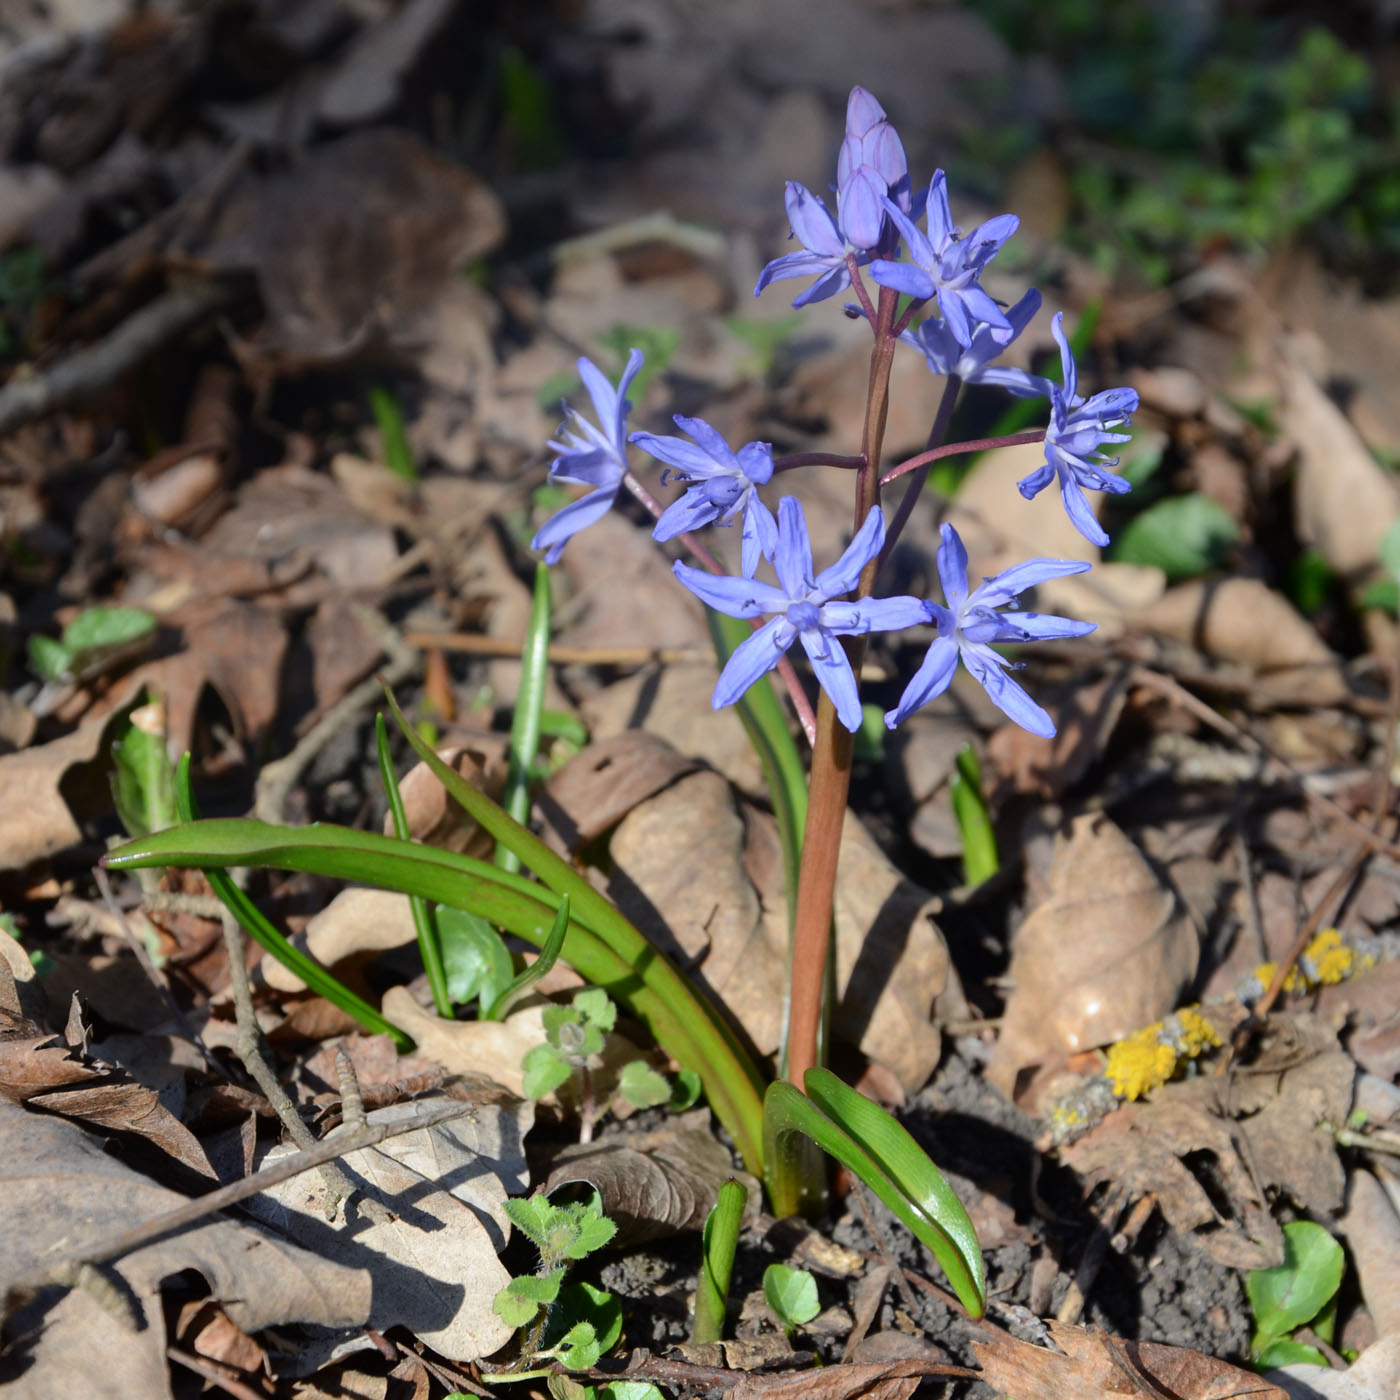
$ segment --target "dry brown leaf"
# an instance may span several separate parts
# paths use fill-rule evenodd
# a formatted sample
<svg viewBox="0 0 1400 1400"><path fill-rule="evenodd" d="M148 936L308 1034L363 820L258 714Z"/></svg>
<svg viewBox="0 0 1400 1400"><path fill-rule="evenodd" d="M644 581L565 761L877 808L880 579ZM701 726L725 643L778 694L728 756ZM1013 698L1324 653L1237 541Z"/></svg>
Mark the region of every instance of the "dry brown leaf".
<svg viewBox="0 0 1400 1400"><path fill-rule="evenodd" d="M349 1219L327 1226L321 1179L302 1176L252 1198L247 1209L294 1241L302 1241L324 1259L358 1265L367 1272L374 1288L367 1322L380 1331L399 1324L410 1328L420 1339L454 1361L470 1361L500 1348L514 1331L493 1312L493 1299L511 1277L496 1255L509 1230L501 1205L508 1191L496 1177L496 1161L510 1153L508 1172L518 1187L525 1175L518 1114L497 1105L481 1104L473 1121L463 1120L460 1132L439 1132L456 1124L440 1125L346 1154L339 1163L366 1195L386 1208L384 1218L368 1218L350 1206ZM370 1123L397 1121L421 1111L422 1100L378 1110L367 1116ZM258 1165L269 1165L297 1149L274 1147ZM354 1129L348 1128L329 1133L327 1141ZM495 1231L482 1222L483 1213L493 1220Z"/></svg>
<svg viewBox="0 0 1400 1400"><path fill-rule="evenodd" d="M1110 1042L1169 1013L1195 972L1199 948L1193 927L1133 843L1107 817L1091 814L1074 819L1068 837L1058 838L1049 876L1049 895L1015 932L1010 973L1014 986L1006 1005L1001 1032L986 1074L1004 1093L1013 1094L1019 1072L1025 1067Z"/></svg>
<svg viewBox="0 0 1400 1400"><path fill-rule="evenodd" d="M804 1372L771 1375L751 1374L724 1391L725 1400L838 1400L906 1400L918 1387L922 1378L965 1373L946 1361L915 1358L879 1363L847 1363Z"/></svg>
<svg viewBox="0 0 1400 1400"><path fill-rule="evenodd" d="M1300 1364L1269 1372L1265 1378L1278 1386L1293 1400L1393 1400L1400 1391L1400 1336L1392 1334L1381 1338L1372 1345L1346 1370L1336 1370L1328 1367Z"/></svg>
<svg viewBox="0 0 1400 1400"><path fill-rule="evenodd" d="M396 892L372 888L354 887L342 891L309 921L302 935L296 941L322 966L333 969L348 959L413 943L417 939L408 897ZM280 991L296 994L306 991L305 983L281 961L267 953L262 959L262 973L268 985Z"/></svg>
<svg viewBox="0 0 1400 1400"><path fill-rule="evenodd" d="M1292 695L1320 705L1335 702L1350 693L1337 659L1313 627L1282 595L1253 578L1197 579L1172 588L1155 603L1134 613L1133 622L1195 647L1212 658L1249 667L1267 681L1271 693Z"/></svg>
<svg viewBox="0 0 1400 1400"><path fill-rule="evenodd" d="M1283 1400L1286 1394L1254 1373L1189 1349L1117 1338L1103 1332L1052 1321L1047 1324L1058 1351L1032 1345L1005 1333L984 1332L972 1342L985 1381L995 1392L1026 1400L1118 1400L1125 1395L1168 1395L1181 1400Z"/></svg>
<svg viewBox="0 0 1400 1400"><path fill-rule="evenodd" d="M702 1110L652 1132L636 1133L566 1148L557 1155L544 1188L546 1195L569 1183L587 1183L600 1193L604 1213L619 1225L615 1244L622 1247L700 1229L716 1200L719 1187L730 1177L743 1181L755 1206L759 1198L757 1181L735 1169L728 1151L717 1141L711 1128L709 1110Z"/></svg>
<svg viewBox="0 0 1400 1400"><path fill-rule="evenodd" d="M120 1289L135 1309L142 1328L138 1332L85 1291L42 1288L9 1316L9 1335L17 1339L21 1374L6 1387L6 1394L37 1400L78 1392L99 1400L167 1396L164 1327L158 1293L162 1280L191 1268L202 1274L235 1323L246 1332L296 1321L330 1326L361 1326L370 1314L371 1284L366 1271L333 1263L244 1224L216 1218L125 1255L107 1268L120 1277ZM185 1198L136 1173L105 1152L99 1143L74 1124L0 1102L0 1181L7 1207L0 1218L0 1297L46 1277L56 1253L99 1241L185 1203Z"/></svg>
<svg viewBox="0 0 1400 1400"><path fill-rule="evenodd" d="M1338 1223L1347 1240L1358 1275L1362 1297L1380 1336L1400 1336L1400 1212L1390 1194L1374 1175L1359 1166L1351 1175L1345 1212Z"/></svg>

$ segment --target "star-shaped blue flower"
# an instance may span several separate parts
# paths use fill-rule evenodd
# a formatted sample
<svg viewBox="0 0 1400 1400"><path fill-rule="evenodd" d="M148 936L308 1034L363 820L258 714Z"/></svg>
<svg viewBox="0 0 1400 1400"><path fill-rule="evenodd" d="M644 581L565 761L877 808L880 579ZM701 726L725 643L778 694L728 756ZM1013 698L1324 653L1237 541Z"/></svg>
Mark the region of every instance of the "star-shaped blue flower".
<svg viewBox="0 0 1400 1400"><path fill-rule="evenodd" d="M531 542L531 548L547 549L546 563L556 564L569 538L604 516L614 503L626 472L627 418L631 405L625 394L644 362L641 350L632 349L616 389L590 360L582 356L577 363L578 372L591 398L598 423L589 422L579 411L565 404L566 418L559 431L559 439L548 444L558 455L550 465L550 482L591 486L593 490L562 508L543 525Z"/></svg>
<svg viewBox="0 0 1400 1400"><path fill-rule="evenodd" d="M735 453L715 429L702 420L675 415L674 422L695 441L635 431L629 441L674 469L674 479L685 482L690 489L660 515L652 536L661 543L716 521L727 526L743 515L741 566L744 577L752 577L762 557L772 559L778 538L778 526L756 489L770 481L773 473L772 449L769 443L749 442ZM667 485L668 472L662 471L662 485Z"/></svg>
<svg viewBox="0 0 1400 1400"><path fill-rule="evenodd" d="M1008 569L969 591L966 550L952 525L944 523L936 561L947 606L929 604L939 634L895 708L884 716L890 729L948 689L960 659L997 707L1025 730L1050 738L1057 732L1049 714L1006 674L1011 665L991 644L1083 636L1095 630L1097 625L1051 615L1017 611L1000 612L1025 590L1046 580L1086 572L1090 563L1039 557Z"/></svg>
<svg viewBox="0 0 1400 1400"><path fill-rule="evenodd" d="M902 144L879 102L865 89L857 85L850 92L846 117L846 132L839 152L837 177L839 224L845 238L854 250L872 251L879 247L884 230L886 197L892 198L907 214L911 195L907 158Z"/></svg>
<svg viewBox="0 0 1400 1400"><path fill-rule="evenodd" d="M796 309L825 299L850 286L850 274L846 259L847 251L855 252L858 265L868 262L871 254L867 251L848 246L836 219L821 199L798 182L787 182L785 201L791 229L805 251L791 253L769 262L761 271L754 293L757 297L771 282L810 275L818 279L794 299L792 304Z"/></svg>
<svg viewBox="0 0 1400 1400"><path fill-rule="evenodd" d="M1063 385L1042 381L1051 402L1051 421L1045 436L1046 464L1017 483L1022 496L1030 500L1058 476L1063 504L1073 524L1083 537L1101 548L1109 543L1109 537L1099 524L1084 495L1085 488L1123 495L1132 489L1128 480L1106 469L1117 465L1118 460L1099 451L1101 444L1129 442L1131 434L1112 431L1127 424L1140 403L1137 392L1127 387L1102 391L1085 401L1077 392L1077 368L1058 312L1052 322L1052 331L1061 351Z"/></svg>
<svg viewBox="0 0 1400 1400"><path fill-rule="evenodd" d="M1005 389L1018 397L1037 397L1047 393L1047 381L1024 370L992 364L1010 341L1001 339L1002 331L986 324L979 325L967 345L960 343L943 318L930 317L914 328L902 332L899 339L923 353L930 371L939 376L955 376L964 383L990 385ZM1024 330L1040 308L1041 296L1038 290L1030 289L1006 314L1014 339Z"/></svg>
<svg viewBox="0 0 1400 1400"><path fill-rule="evenodd" d="M841 723L852 733L859 729L862 716L856 679L839 637L879 630L896 630L930 621L931 606L913 597L845 601L866 564L880 553L886 535L883 514L873 509L837 562L814 577L810 541L801 504L794 497L784 497L779 504L779 535L774 564L779 586L743 578L721 578L678 562L673 566L676 577L705 603L730 616L747 619L773 613L771 619L737 647L721 673L712 700L716 710L733 703L756 681L774 667L794 641L800 639L821 685L834 704Z"/></svg>
<svg viewBox="0 0 1400 1400"><path fill-rule="evenodd" d="M959 345L969 346L978 322L985 323L1004 344L1014 335L1009 320L976 280L1020 224L1017 216L1006 214L990 219L961 239L952 221L945 172L938 170L930 183L926 204L928 233L927 237L895 202L887 199L884 207L905 240L911 263L876 259L871 265L871 275L877 283L922 300L936 296L943 316Z"/></svg>

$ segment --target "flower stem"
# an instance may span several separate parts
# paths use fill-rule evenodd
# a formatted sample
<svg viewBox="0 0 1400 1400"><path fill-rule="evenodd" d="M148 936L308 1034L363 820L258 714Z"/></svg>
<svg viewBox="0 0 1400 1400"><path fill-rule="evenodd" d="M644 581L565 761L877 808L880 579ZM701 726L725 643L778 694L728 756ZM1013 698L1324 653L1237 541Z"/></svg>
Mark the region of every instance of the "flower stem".
<svg viewBox="0 0 1400 1400"><path fill-rule="evenodd" d="M859 272L859 267L854 254L847 252L846 263L849 273L852 287L871 326L876 327L877 313L870 301L869 296ZM877 327L876 332L877 343L880 338L880 333ZM882 288L880 294L882 301L886 290ZM888 333L888 322L886 328Z"/></svg>
<svg viewBox="0 0 1400 1400"><path fill-rule="evenodd" d="M772 459L774 474L802 467L822 465L848 469L858 469L866 464L862 456L845 456L816 452L791 454Z"/></svg>
<svg viewBox="0 0 1400 1400"><path fill-rule="evenodd" d="M807 821L802 853L793 932L785 1070L785 1077L800 1089L805 1071L820 1064L823 999L830 947L837 863L849 789L854 736L842 726L825 691L819 698ZM886 424L890 375L895 344L890 332L897 303L896 293L882 287L873 321L875 336L871 356L862 444L863 466L858 470L854 526L857 531L870 511L879 507L879 458ZM858 683L865 650L864 637L844 639ZM878 561L872 560L861 573L854 598L870 596Z"/></svg>
<svg viewBox="0 0 1400 1400"><path fill-rule="evenodd" d="M777 669L785 684L791 701L809 745L815 743L817 730L816 718L806 694L789 658L784 655L778 662ZM727 572L711 551L691 533L683 532L677 537L707 571L717 576L726 577ZM648 490L631 472L624 475L624 484L632 495L658 520L663 509ZM755 618L751 624L755 630L763 623Z"/></svg>
<svg viewBox="0 0 1400 1400"><path fill-rule="evenodd" d="M908 483L893 520L887 529L885 541L878 564L884 565L905 528L926 483L932 463L927 462L915 472ZM958 376L951 375L946 378L942 395L926 443L926 449L932 449L939 445L947 432L962 382Z"/></svg>
<svg viewBox="0 0 1400 1400"><path fill-rule="evenodd" d="M898 464L879 479L882 486L945 457L959 455L980 453L1001 448L1044 441L1046 429L1042 428L1004 436L962 441L931 448Z"/></svg>

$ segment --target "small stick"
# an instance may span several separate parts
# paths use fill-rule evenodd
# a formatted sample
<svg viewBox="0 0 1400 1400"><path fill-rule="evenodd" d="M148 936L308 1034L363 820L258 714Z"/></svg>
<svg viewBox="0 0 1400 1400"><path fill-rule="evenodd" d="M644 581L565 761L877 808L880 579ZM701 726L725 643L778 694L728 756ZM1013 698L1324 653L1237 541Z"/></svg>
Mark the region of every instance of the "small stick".
<svg viewBox="0 0 1400 1400"><path fill-rule="evenodd" d="M594 648L559 646L551 642L548 656L551 662L563 665L621 666L651 663L681 663L713 660L713 652L695 647L664 648L628 647ZM522 654L524 642L457 632L411 631L404 634L403 641L407 646L420 649L435 648L445 651L486 656L518 659Z"/></svg>
<svg viewBox="0 0 1400 1400"><path fill-rule="evenodd" d="M229 1372L228 1368L170 1345L167 1349L167 1357L186 1369L200 1376L209 1383L218 1387L237 1400L266 1400L265 1394L252 1388Z"/></svg>
<svg viewBox="0 0 1400 1400"><path fill-rule="evenodd" d="M82 1264L96 1264L113 1260L319 1166L402 1134L443 1123L475 1112L474 1104L453 1102L437 1106L409 1120L369 1125L331 1141L317 1142L312 1150L299 1153L206 1194L130 1230L101 1240L91 1247L75 1249L60 1259L48 1281L71 1285L70 1277Z"/></svg>

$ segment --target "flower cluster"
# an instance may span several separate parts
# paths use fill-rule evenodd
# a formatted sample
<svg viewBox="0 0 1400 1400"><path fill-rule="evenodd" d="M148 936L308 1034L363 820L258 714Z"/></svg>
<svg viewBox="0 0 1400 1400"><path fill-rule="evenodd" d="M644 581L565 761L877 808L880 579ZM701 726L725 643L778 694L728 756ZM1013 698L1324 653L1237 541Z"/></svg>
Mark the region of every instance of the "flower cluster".
<svg viewBox="0 0 1400 1400"><path fill-rule="evenodd" d="M761 496L779 468L770 443L752 441L734 450L714 427L699 418L675 417L684 437L627 431L627 391L642 363L634 349L615 389L592 363L582 358L578 369L598 415L596 426L571 408L554 447L551 480L591 488L542 526L533 543L556 561L569 538L608 511L628 478L628 444L664 464L660 483L676 482L686 489L657 516L654 539L687 541L706 525L741 525L739 573L731 577L676 562L675 577L709 606L757 626L726 664L713 697L716 708L733 703L798 641L843 725L853 731L862 723L857 681L840 638L873 632L928 627L935 633L921 665L884 721L892 728L946 690L961 663L1012 721L1038 735L1054 735L1053 719L1010 676L1011 665L996 645L1084 636L1095 625L1019 609L1018 596L1036 585L1089 569L1087 562L1036 557L971 586L966 551L953 525L943 524L936 563L944 600L860 596L859 579L891 544L880 507L872 509L837 562L816 573L804 513L795 497L781 498L776 518ZM866 273L878 287L914 299L895 331L939 377L1049 400L1044 464L1017 484L1028 500L1055 480L1070 521L1087 540L1108 544L1084 492L1124 493L1130 487L1103 446L1122 442L1138 396L1126 387L1081 396L1075 359L1058 313L1050 327L1061 354L1061 383L996 362L1041 309L1041 294L1032 288L1006 310L981 284L987 268L1020 224L1013 214L996 215L965 234L953 222L946 176L938 169L923 193L915 193L903 142L871 93L857 86L850 93L831 209L822 197L794 181L785 190L789 224L801 248L765 265L754 295L776 280L812 278L792 304L799 307L827 299ZM777 584L755 576L767 561ZM860 283L856 285L866 312L872 303Z"/></svg>

